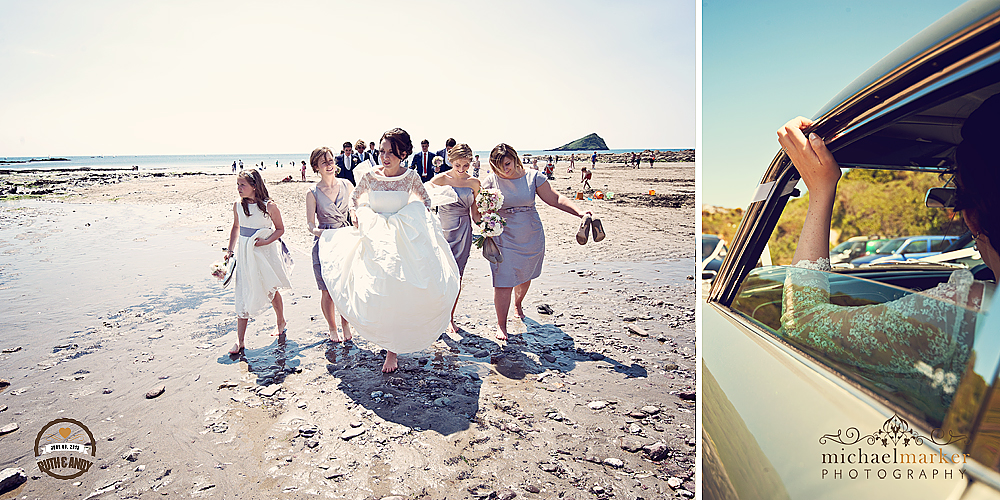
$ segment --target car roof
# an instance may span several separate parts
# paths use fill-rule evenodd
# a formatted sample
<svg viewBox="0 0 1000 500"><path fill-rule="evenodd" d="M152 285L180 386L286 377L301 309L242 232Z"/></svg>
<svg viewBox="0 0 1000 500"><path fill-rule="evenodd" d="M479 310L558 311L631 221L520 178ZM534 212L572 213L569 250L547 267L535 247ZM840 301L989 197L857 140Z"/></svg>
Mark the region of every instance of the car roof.
<svg viewBox="0 0 1000 500"><path fill-rule="evenodd" d="M1000 0L972 0L959 7L913 37L870 68L846 87L816 114L817 133L825 138L843 167L929 171L945 171L954 164L954 151L961 139L961 124L989 96L1000 93L1000 84L994 71L981 71L997 63L1000 57L994 45L1000 37Z"/></svg>

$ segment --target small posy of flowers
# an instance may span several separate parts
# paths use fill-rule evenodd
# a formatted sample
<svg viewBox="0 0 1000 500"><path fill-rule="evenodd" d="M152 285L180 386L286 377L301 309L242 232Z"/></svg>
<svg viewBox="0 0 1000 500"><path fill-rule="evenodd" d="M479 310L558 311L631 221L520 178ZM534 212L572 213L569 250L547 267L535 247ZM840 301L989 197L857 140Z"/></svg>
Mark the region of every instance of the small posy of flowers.
<svg viewBox="0 0 1000 500"><path fill-rule="evenodd" d="M481 214L485 214L493 212L498 212L502 207L505 198L499 189L492 188L490 189L482 189L480 190L476 200L477 208Z"/></svg>
<svg viewBox="0 0 1000 500"><path fill-rule="evenodd" d="M476 199L477 207L482 217L478 224L482 236L474 240L477 247L481 249L485 242L485 238L491 238L501 235L506 225L506 221L498 212L501 208L503 204L504 198L499 189L481 189Z"/></svg>
<svg viewBox="0 0 1000 500"><path fill-rule="evenodd" d="M440 156L435 156L432 160L432 162L433 166L438 167L442 166L444 162L443 158Z"/></svg>
<svg viewBox="0 0 1000 500"><path fill-rule="evenodd" d="M505 219L495 212L491 212L482 216L482 220L479 224L482 236L487 237L496 237L503 233L504 227L506 223Z"/></svg>
<svg viewBox="0 0 1000 500"><path fill-rule="evenodd" d="M220 280L224 279L226 275L227 271L227 265L225 261L217 261L210 264L211 275L215 277Z"/></svg>

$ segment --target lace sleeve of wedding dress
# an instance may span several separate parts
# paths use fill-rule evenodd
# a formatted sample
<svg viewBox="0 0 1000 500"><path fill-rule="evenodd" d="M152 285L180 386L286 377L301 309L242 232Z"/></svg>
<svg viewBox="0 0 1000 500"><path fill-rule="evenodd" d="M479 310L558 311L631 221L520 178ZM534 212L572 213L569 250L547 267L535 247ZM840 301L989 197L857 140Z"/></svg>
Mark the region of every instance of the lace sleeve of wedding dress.
<svg viewBox="0 0 1000 500"><path fill-rule="evenodd" d="M374 179L370 173L367 173L361 177L351 196L351 202L352 210L356 210L358 207L359 199L361 195L371 191L371 186Z"/></svg>
<svg viewBox="0 0 1000 500"><path fill-rule="evenodd" d="M428 193L415 170L408 170L406 176L408 183L409 192L419 198L425 205L428 210L432 207L430 195Z"/></svg>
<svg viewBox="0 0 1000 500"><path fill-rule="evenodd" d="M913 293L889 302L857 306L843 306L830 303L829 260L821 259L815 262L803 261L787 269L783 292L781 323L781 334L789 341L815 350L835 361L856 366L871 373L884 375L922 373L934 378L941 378L940 388L947 393L953 392L970 354L976 313L966 308L974 282L969 270L954 271L948 281L923 292ZM872 283L872 287L884 286Z"/></svg>

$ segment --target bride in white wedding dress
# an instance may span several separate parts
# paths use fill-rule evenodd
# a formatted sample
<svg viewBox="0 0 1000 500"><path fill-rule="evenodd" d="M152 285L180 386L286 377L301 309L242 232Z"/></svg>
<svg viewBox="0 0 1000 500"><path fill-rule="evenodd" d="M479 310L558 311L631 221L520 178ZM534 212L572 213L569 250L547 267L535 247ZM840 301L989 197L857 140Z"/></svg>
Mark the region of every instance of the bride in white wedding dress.
<svg viewBox="0 0 1000 500"><path fill-rule="evenodd" d="M438 221L429 211L430 199L416 172L400 165L412 151L412 143L406 131L396 128L383 134L380 149L380 166L360 178L352 196L351 216L355 226L324 231L319 241L319 254L323 277L336 307L360 335L386 349L388 355L381 371L388 373L397 370L396 354L420 351L431 345L449 325L451 309L458 295L460 281L458 267Z"/></svg>

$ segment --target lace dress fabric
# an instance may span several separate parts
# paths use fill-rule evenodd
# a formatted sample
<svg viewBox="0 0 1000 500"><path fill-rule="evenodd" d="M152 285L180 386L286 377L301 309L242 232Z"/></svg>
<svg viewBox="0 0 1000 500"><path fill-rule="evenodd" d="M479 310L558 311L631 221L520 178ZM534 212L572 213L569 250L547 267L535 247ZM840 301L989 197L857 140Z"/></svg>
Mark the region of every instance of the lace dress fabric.
<svg viewBox="0 0 1000 500"><path fill-rule="evenodd" d="M409 170L397 177L386 177L370 171L360 179L352 197L358 227L347 227L324 231L319 241L319 256L323 277L337 310L361 336L392 352L401 353L420 351L431 345L449 324L451 310L459 291L459 270L437 218L429 212L430 198L415 171Z"/></svg>
<svg viewBox="0 0 1000 500"><path fill-rule="evenodd" d="M954 271L948 281L928 290L883 303L858 306L843 306L830 303L829 260L821 259L816 262L803 261L787 269L783 291L781 332L786 340L818 352L829 360L855 367L859 373L883 389L911 394L923 411L933 418L941 418L962 377L971 352L977 310L981 302L981 295L971 302L974 311L966 307L975 282L969 270Z"/></svg>

